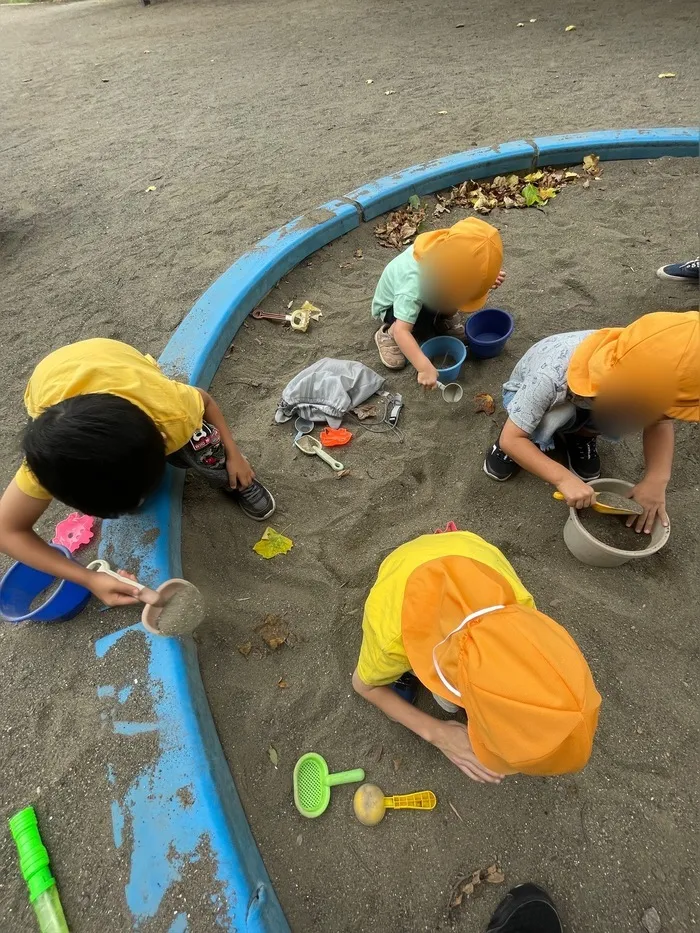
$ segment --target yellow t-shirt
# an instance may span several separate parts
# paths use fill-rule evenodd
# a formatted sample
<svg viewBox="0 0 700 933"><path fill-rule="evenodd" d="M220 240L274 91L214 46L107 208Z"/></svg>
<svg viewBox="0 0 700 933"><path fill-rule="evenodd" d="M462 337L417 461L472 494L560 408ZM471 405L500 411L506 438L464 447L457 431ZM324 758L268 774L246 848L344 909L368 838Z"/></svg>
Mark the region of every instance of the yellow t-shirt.
<svg viewBox="0 0 700 933"><path fill-rule="evenodd" d="M404 593L409 576L422 564L446 556L462 556L481 563L502 575L512 588L518 604L535 608L533 597L524 587L512 566L498 549L477 535L469 532L451 532L438 535L424 535L396 549L381 564L377 579L366 601L363 622L363 639L357 666L358 677L369 686L383 686L391 683L411 669L402 638L402 613Z"/></svg>
<svg viewBox="0 0 700 933"><path fill-rule="evenodd" d="M202 395L195 387L171 380L160 371L154 359L119 341L96 338L67 345L48 355L36 367L26 388L24 402L30 418L36 418L46 409L64 400L81 395L106 393L120 397L136 405L150 417L165 436L166 454L171 454L185 445L196 430L202 426L204 407ZM16 473L15 482L24 493L35 498L50 499L52 495L42 487L25 462Z"/></svg>

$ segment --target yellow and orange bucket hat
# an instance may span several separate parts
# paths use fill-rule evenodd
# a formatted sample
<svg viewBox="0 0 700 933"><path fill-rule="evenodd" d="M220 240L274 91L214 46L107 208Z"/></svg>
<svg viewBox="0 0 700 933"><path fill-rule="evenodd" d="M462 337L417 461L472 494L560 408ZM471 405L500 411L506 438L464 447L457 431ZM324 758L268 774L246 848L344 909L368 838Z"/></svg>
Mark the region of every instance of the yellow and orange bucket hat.
<svg viewBox="0 0 700 933"><path fill-rule="evenodd" d="M596 397L614 404L615 400L634 402L657 418L665 415L670 418L693 422L700 422L700 311L682 312L655 312L644 315L625 328L608 328L599 330L587 337L577 348L572 357L567 374L568 386L575 394L586 397Z"/></svg>
<svg viewBox="0 0 700 933"><path fill-rule="evenodd" d="M495 570L468 557L450 556L426 562L414 570L405 586L402 611L402 635L405 649L416 676L433 692L466 708L468 733L476 756L487 767L499 773L525 773L535 775L553 775L582 770L591 754L601 701L586 660L573 639L562 626L536 609L517 604L510 584Z"/></svg>
<svg viewBox="0 0 700 933"><path fill-rule="evenodd" d="M501 268L503 257L503 246L500 234L496 228L474 216L457 222L451 227L419 234L414 243L413 254L417 261L424 264L439 288L441 298L463 312L474 312L483 306Z"/></svg>

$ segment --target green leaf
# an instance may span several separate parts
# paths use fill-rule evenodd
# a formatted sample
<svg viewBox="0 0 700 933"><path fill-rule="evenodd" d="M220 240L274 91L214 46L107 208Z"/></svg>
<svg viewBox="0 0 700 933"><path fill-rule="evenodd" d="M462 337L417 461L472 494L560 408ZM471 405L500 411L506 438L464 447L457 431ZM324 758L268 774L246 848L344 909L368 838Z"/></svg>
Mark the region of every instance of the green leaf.
<svg viewBox="0 0 700 933"><path fill-rule="evenodd" d="M279 761L279 756L277 751L274 746L270 745L268 751L268 755L271 761L275 768L277 768Z"/></svg>
<svg viewBox="0 0 700 933"><path fill-rule="evenodd" d="M531 182L523 187L521 193L528 207L535 206L544 203L537 188Z"/></svg>
<svg viewBox="0 0 700 933"><path fill-rule="evenodd" d="M409 197L408 202L409 205L412 209L416 210L420 209L421 205L420 199L418 195L414 194Z"/></svg>
<svg viewBox="0 0 700 933"><path fill-rule="evenodd" d="M253 546L253 550L263 558L269 559L277 555L287 553L293 546L293 541L276 531L271 527L267 527L260 540Z"/></svg>

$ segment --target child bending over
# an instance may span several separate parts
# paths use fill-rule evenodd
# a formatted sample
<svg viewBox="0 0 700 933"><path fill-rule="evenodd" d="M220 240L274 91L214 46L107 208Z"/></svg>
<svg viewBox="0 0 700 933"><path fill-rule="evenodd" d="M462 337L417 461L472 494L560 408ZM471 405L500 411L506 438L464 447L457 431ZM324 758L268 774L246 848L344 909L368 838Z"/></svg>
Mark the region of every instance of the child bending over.
<svg viewBox="0 0 700 933"><path fill-rule="evenodd" d="M398 548L384 560L365 606L362 647L353 679L354 690L389 716L438 748L452 762L474 781L499 783L506 774L555 775L582 769L590 757L601 701L585 659L569 634L555 621L536 610L532 598L503 554L478 536L467 532L422 536ZM468 723L436 718L413 707L417 679L430 690L439 706L452 713L464 708Z"/></svg>
<svg viewBox="0 0 700 933"><path fill-rule="evenodd" d="M390 370L401 370L408 360L416 370L418 383L429 388L435 388L438 377L437 370L421 349L414 333L448 335L464 340L464 320L458 312L472 313L485 305L489 290L503 283L505 274L501 268L503 248L499 231L484 221L473 217L457 222L453 227L420 234L411 245L386 266L377 285L372 304L372 316L383 321L374 338L383 364Z"/></svg>
<svg viewBox="0 0 700 933"><path fill-rule="evenodd" d="M700 312L658 312L645 315L626 327L551 335L527 350L503 387L503 401L508 417L499 438L486 456L483 469L493 480L506 481L523 468L557 487L571 507L584 508L593 504L594 490L588 483L600 476L601 466L596 440L601 434L613 440L624 434L643 431L645 475L629 495L645 509L642 515L627 520L639 532L651 533L657 515L665 526L668 522L665 506L666 488L671 476L674 445L673 419L700 422ZM566 445L569 469L547 456L558 433Z"/></svg>
<svg viewBox="0 0 700 933"><path fill-rule="evenodd" d="M86 570L44 542L32 528L54 498L89 515L110 519L136 510L162 481L167 461L181 468L192 468L233 498L250 518L261 521L272 514L276 505L269 491L255 479L254 471L236 446L219 407L206 391L171 380L162 374L154 360L122 342L98 338L78 342L55 351L38 364L29 381L24 399L29 418L22 441L25 460L0 500L0 549L11 557L54 576L81 584L109 606L137 603L135 588L125 579L123 584L109 575Z"/></svg>

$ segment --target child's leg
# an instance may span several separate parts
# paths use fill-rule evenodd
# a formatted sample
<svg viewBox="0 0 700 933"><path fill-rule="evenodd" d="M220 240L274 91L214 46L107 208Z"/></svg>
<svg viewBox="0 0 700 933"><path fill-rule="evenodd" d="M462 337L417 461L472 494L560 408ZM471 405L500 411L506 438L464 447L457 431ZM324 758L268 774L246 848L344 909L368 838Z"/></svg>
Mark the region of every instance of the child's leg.
<svg viewBox="0 0 700 933"><path fill-rule="evenodd" d="M271 516L275 510L275 501L271 493L256 479L245 489L232 489L226 468L226 454L218 430L206 421L185 446L168 457L168 462L178 468L191 470L205 479L210 486L221 490L236 499L242 510L250 518L261 521Z"/></svg>

